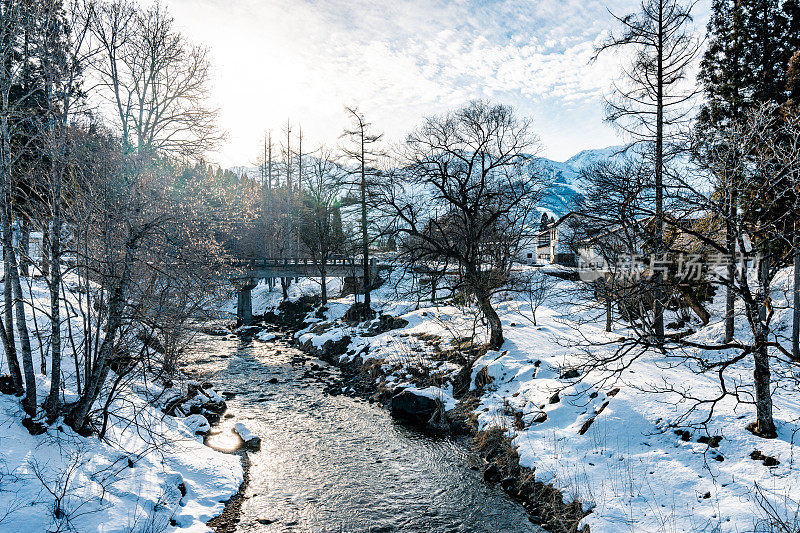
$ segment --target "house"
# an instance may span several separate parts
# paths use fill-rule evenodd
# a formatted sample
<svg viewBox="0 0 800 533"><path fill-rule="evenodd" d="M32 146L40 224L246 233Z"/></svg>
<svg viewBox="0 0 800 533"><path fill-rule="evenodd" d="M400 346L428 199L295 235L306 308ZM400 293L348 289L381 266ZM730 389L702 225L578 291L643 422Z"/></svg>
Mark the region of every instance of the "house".
<svg viewBox="0 0 800 533"><path fill-rule="evenodd" d="M577 254L572 246L575 229L580 222L580 216L576 213L571 212L558 219L552 218L545 213L542 217L538 233L535 241L536 245L536 263L555 264L566 266L577 266Z"/></svg>
<svg viewBox="0 0 800 533"><path fill-rule="evenodd" d="M621 254L627 256L631 254L644 255L648 253L648 243L653 231L654 216L640 217L626 225L605 220L601 217L586 213L570 212L557 219L546 214L542 215L538 231L530 246L523 248L521 260L525 262L535 262L541 264L552 264L572 267L589 266L595 268ZM665 225L665 238L669 250L673 252L694 254L701 253L709 253L707 247L701 244L688 228L693 228L696 232L702 224L709 224L705 218L696 216ZM717 228L702 227L700 232L704 234L718 234L721 230Z"/></svg>
<svg viewBox="0 0 800 533"><path fill-rule="evenodd" d="M32 231L29 233L28 244L28 258L34 262L38 262L41 258L44 248L42 231ZM18 251L19 254L21 252L20 248L21 232L17 223L14 223L12 237L14 246ZM0 243L0 252L2 249L2 243Z"/></svg>

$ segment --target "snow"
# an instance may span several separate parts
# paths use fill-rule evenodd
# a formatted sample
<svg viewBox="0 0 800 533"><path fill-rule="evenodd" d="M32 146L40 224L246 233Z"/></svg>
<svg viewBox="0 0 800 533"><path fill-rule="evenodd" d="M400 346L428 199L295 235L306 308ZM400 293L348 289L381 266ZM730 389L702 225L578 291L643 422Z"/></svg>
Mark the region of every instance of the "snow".
<svg viewBox="0 0 800 533"><path fill-rule="evenodd" d="M419 388L414 386L405 387L405 391L412 392L417 395L426 397L432 399L441 401L446 411L456 408L457 403L452 395L452 386L445 389L441 387L431 386L423 388Z"/></svg>
<svg viewBox="0 0 800 533"><path fill-rule="evenodd" d="M624 324L608 335L604 330L604 319L563 295L578 282L559 280L549 299L537 310L535 327L523 302L499 298L496 306L503 322L506 340L501 351L489 351L474 364L472 379L482 370L491 378L475 411L481 428L502 427L513 440L523 466L534 469L537 480L554 484L568 500L579 501L589 513L581 522L600 532L708 531L733 532L760 530L765 514L758 501L765 498L780 514L789 517L798 511L800 472L795 461L795 442L800 436L800 394L795 383L776 386L773 399L779 435L775 440L760 439L744 429L754 418L753 407L727 400L720 403L705 430L687 428L706 416L702 409L685 419L687 405L667 394L653 394L647 390L667 384L686 388L699 397L714 397L720 388L713 375L699 374L690 364L676 365L674 358L650 352L637 359L616 379L594 373L579 380L564 377L564 371L580 364L588 356L614 349L615 345L591 347L590 353L578 347L588 338L615 341ZM455 406L450 384L435 386L419 381L419 374L454 377L460 367L438 356L436 345L446 349L453 339L470 335L477 319L472 312L444 303L434 306L409 300L393 290L400 283L395 278L372 294L375 311L401 317L409 322L405 328L366 337L367 327L348 326L339 320L353 301L353 297L331 300L326 313L327 331L316 335L310 327L297 334L298 340L320 346L323 340L351 336L351 346L365 361L376 360L388 374L386 383L445 400L448 410ZM776 283L773 299L776 310L775 328L788 328L792 321L785 306L792 271L785 271ZM750 387L753 365L748 357L729 370L731 386ZM718 320L704 327L696 320L696 340L720 339L725 328ZM749 456L755 449L781 462L770 468ZM722 315L722 290L709 309L716 318ZM697 441L703 437L722 436L717 448ZM746 323L740 316L737 337L746 339ZM525 429L515 428L514 412L521 412ZM477 325L479 343L487 340L483 326ZM675 433L676 426L686 428L688 440Z"/></svg>
<svg viewBox="0 0 800 533"><path fill-rule="evenodd" d="M211 428L210 424L207 419L203 415L199 414L193 414L188 416L183 419L183 423L196 435L200 435L208 432Z"/></svg>
<svg viewBox="0 0 800 533"><path fill-rule="evenodd" d="M265 331L263 331L258 333L255 337L257 339L263 342L266 342L274 340L278 336L274 333L269 332Z"/></svg>
<svg viewBox="0 0 800 533"><path fill-rule="evenodd" d="M253 441L260 438L253 433L241 422L237 422L234 427L234 430L245 443Z"/></svg>
<svg viewBox="0 0 800 533"><path fill-rule="evenodd" d="M104 533L136 531L208 532L206 522L223 511L225 501L237 492L243 476L241 461L238 456L221 453L206 447L195 433L209 429L208 421L199 414L180 419L168 416L148 403L146 389L152 393L164 392L159 405L181 391L171 389L161 390L151 383L145 389L143 380L138 378L124 388L115 401L105 439L79 436L59 420L39 435L33 437L22 424L23 414L18 397L0 394L0 531L71 531ZM63 366L66 400L76 399L74 375L70 370L72 353L65 353ZM49 294L43 281L33 281L30 292L38 309L48 309ZM41 402L49 389L49 380L37 372L37 391ZM35 368L39 368L39 347L32 335ZM212 389L201 391L206 398L223 400ZM77 281L72 274L65 277L65 286L69 288ZM39 328L48 327L42 312L38 312ZM7 372L3 356L0 373ZM29 310L30 329L34 329ZM80 331L72 330L80 339Z"/></svg>

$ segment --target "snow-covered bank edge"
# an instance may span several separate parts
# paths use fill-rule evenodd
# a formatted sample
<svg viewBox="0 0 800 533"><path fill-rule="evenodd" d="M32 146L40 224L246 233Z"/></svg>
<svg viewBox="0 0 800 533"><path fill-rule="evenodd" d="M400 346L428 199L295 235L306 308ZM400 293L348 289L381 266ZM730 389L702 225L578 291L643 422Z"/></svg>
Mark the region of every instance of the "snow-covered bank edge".
<svg viewBox="0 0 800 533"><path fill-rule="evenodd" d="M60 419L49 425L42 420L26 421L18 397L0 393L0 531L95 531L104 533L142 531L175 532L209 532L206 522L223 511L224 502L236 494L244 476L240 457L218 452L204 445L203 436L211 427L207 416L213 420L224 408L224 400L213 388L190 380L180 373L168 379L159 378L140 368L116 386L117 393L109 408L108 427L104 437L78 435ZM32 301L39 310L49 306L49 292L43 280L31 279L30 285L23 286L26 301ZM72 352L64 353L64 401L68 403L77 399ZM48 317L36 312L36 324L31 312L28 316L29 331L43 331L49 327ZM44 399L50 387L50 378L36 372L37 397ZM41 368L40 356L50 348L38 346L38 337L32 336L34 368ZM78 343L82 337L77 321L72 321L72 334ZM95 407L102 407L108 396L110 382ZM77 281L72 273L64 277L66 286L70 287ZM77 302L67 301L63 311L66 315ZM0 375L7 371L4 356L0 361ZM75 294L67 292L66 299L75 298Z"/></svg>
<svg viewBox="0 0 800 533"><path fill-rule="evenodd" d="M206 524L210 528L216 532L221 533L227 533L235 531L240 520L241 514L241 507L245 500L245 492L248 487L250 479L250 462L249 455L246 450L242 449L233 453L240 457L242 468L242 480L238 488L237 492L224 502L224 507L222 512L210 519Z"/></svg>
<svg viewBox="0 0 800 533"><path fill-rule="evenodd" d="M240 458L216 451L202 444L203 435L209 427L204 417L198 414L181 417L167 416L133 391L124 391L118 402L131 407L112 418L112 426L104 440L79 435L59 421L50 426L44 425L33 436L22 424L22 415L17 397L0 394L0 464L2 468L0 494L0 530L46 531L61 528L77 531L117 532L132 531L209 531L206 522L223 511L225 502L237 493L243 474Z"/></svg>

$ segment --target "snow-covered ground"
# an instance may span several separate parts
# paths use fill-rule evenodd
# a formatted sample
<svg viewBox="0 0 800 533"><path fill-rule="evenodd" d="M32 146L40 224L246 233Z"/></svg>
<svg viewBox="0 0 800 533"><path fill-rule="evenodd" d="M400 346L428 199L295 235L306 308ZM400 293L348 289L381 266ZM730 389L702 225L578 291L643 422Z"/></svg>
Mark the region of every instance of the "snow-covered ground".
<svg viewBox="0 0 800 533"><path fill-rule="evenodd" d="M236 493L242 480L242 466L238 456L219 453L203 445L202 438L194 434L199 414L182 419L170 417L148 404L144 396L162 391L150 382L146 394L141 378L124 387L116 402L105 439L79 436L59 420L40 435L32 436L21 423L23 416L19 398L0 393L0 531L35 532L45 531L114 532L211 531L204 523L222 512L225 501ZM43 313L48 307L49 295L43 282L34 282L31 289L40 329L50 328ZM71 353L64 354L65 396L68 401L75 398L75 379ZM37 372L38 398L42 402L50 387L49 379ZM34 367L39 370L39 347L33 335ZM76 281L71 275L64 280L68 287ZM4 354L0 374L7 372ZM29 313L29 325L33 331L33 320Z"/></svg>
<svg viewBox="0 0 800 533"><path fill-rule="evenodd" d="M744 429L754 418L753 407L726 400L720 403L706 431L691 430L678 436L672 424L686 413L687 404L676 403L676 397L646 391L652 387L663 388L666 383L689 391L697 397L713 397L720 388L713 375L703 375L660 354L650 353L636 359L616 381L603 381L601 374L561 379L565 369L583 362L588 353L576 347L587 339L616 340L615 333L605 334L602 316L593 316L571 296L562 296L576 282L559 281L550 298L536 311L537 326L521 301L498 301L506 340L501 352L489 351L474 364L472 378L482 371L491 378L475 411L481 428L499 426L507 430L517 448L522 465L535 469L536 480L551 483L562 491L567 499L578 500L593 511L582 521L594 532L767 531L764 501L779 515L791 520L798 511L800 474L795 455L800 426L800 394L795 383L776 388L773 398L779 435L775 440L759 439ZM365 328L348 326L339 320L353 301L352 296L330 302L323 325L315 324L298 334L299 340L319 346L347 335L353 340L343 360L359 354L366 360L376 359L390 375L387 382L400 386L415 386L453 406L452 388L448 381L460 367L441 358L440 350L449 346L451 339L470 335L477 321L470 313L453 306L408 301L394 291L394 283L388 283L372 294L376 310L408 320L408 326L376 335ZM728 371L731 386L749 387L753 368L749 357ZM724 328L714 322L696 333L696 339L721 340ZM254 293L262 304L274 306L279 298L261 286ZM783 273L773 295L776 304L783 298L790 273ZM773 467L750 457L754 449L780 461ZM788 311L779 311L773 324L780 329L791 323ZM296 294L315 290L312 282L304 282L294 288ZM723 305L720 295L709 309L718 317ZM420 376L439 376L438 386L420 382ZM699 441L718 436L716 448ZM614 348L594 346L595 355ZM478 323L478 335L486 335ZM702 412L687 421L697 421Z"/></svg>

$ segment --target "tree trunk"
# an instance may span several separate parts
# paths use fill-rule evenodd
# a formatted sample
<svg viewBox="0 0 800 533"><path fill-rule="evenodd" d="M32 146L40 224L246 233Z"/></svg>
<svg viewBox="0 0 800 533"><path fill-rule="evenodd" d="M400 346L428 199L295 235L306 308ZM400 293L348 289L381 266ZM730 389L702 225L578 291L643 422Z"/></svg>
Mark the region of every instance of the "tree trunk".
<svg viewBox="0 0 800 533"><path fill-rule="evenodd" d="M19 270L22 276L29 277L30 269L30 223L26 217L21 217L21 226L19 246L20 254L19 262L20 266Z"/></svg>
<svg viewBox="0 0 800 533"><path fill-rule="evenodd" d="M775 438L777 434L773 418L773 410L771 396L771 378L768 349L765 343L767 339L761 339L754 355L754 373L756 405L756 414L757 418L754 433L765 438Z"/></svg>
<svg viewBox="0 0 800 533"><path fill-rule="evenodd" d="M9 342L9 338L6 332L5 326L2 320L0 320L0 334L6 355L7 362L11 371L12 384L15 393L20 395L23 391L21 370L17 359L15 346Z"/></svg>
<svg viewBox="0 0 800 533"><path fill-rule="evenodd" d="M19 335L23 369L25 380L25 397L23 401L24 410L30 416L35 416L37 409L37 394L35 376L29 332L28 332L24 300L19 275L15 251L10 245L11 238L9 234L9 249L6 276L11 281L14 299L16 329ZM6 220L11 219L7 213Z"/></svg>
<svg viewBox="0 0 800 533"><path fill-rule="evenodd" d="M70 411L67 417L67 422L75 431L84 432L89 411L96 400L107 377L118 330L120 326L125 303L127 288L130 282L131 268L137 245L138 238L132 238L127 242L122 274L109 302L109 314L104 338L100 347L97 358L92 367L91 375L87 377L83 394Z"/></svg>
<svg viewBox="0 0 800 533"><path fill-rule="evenodd" d="M51 385L45 408L49 420L54 421L58 415L60 406L61 354L60 307L59 294L61 284L60 251L61 211L60 207L61 189L60 169L54 169L53 206L52 230L49 254L51 258L51 277L49 287L50 292L51 330ZM43 255L47 254L43 249Z"/></svg>
<svg viewBox="0 0 800 533"><path fill-rule="evenodd" d="M656 113L655 164L655 250L656 258L660 260L663 249L663 171L664 167L663 148L664 126L664 69L663 64L664 54L663 3L659 3L658 28L657 72L656 79L657 100ZM653 325L656 342L659 346L663 345L664 337L663 278L663 274L660 270L655 273L655 294L653 311L654 315Z"/></svg>
<svg viewBox="0 0 800 533"><path fill-rule="evenodd" d="M369 308L371 304L371 286L369 258L369 246L368 227L367 212L366 189L367 188L365 171L363 131L362 132L362 157L361 180L361 217L363 266L363 279L364 303L365 307Z"/></svg>
<svg viewBox="0 0 800 533"><path fill-rule="evenodd" d="M733 287L736 270L735 259L736 261L736 233L732 221L737 215L737 200L734 188L732 187L730 200L729 219L726 225L726 244L729 256L729 262L727 266L727 273L729 280L729 284L726 289L725 331L725 343L733 341L735 329L735 293Z"/></svg>
<svg viewBox="0 0 800 533"><path fill-rule="evenodd" d="M2 227L1 235L3 246L4 272L4 316L5 326L4 345L9 369L14 387L18 393L22 393L24 389L22 379L22 375L16 352L13 319L13 306L12 283L10 273L11 269L12 233L10 212L11 192L10 159L9 103L9 91L11 83L11 76L7 54L11 49L10 43L13 37L11 33L11 25L14 21L2 20L2 37L0 41L0 46L4 52L0 60L0 97L2 101L0 108L0 188L0 223ZM9 15L10 6L3 6L3 15Z"/></svg>
<svg viewBox="0 0 800 533"><path fill-rule="evenodd" d="M326 305L328 300L327 289L326 282L327 284L326 268L323 263L321 271L321 304Z"/></svg>
<svg viewBox="0 0 800 533"><path fill-rule="evenodd" d="M793 316L792 339L792 359L795 361L800 361L800 233L795 229L793 240L794 249L793 254L794 265L793 280Z"/></svg>
<svg viewBox="0 0 800 533"><path fill-rule="evenodd" d="M42 240L41 269L42 276L46 279L50 279L50 261L49 254L44 252L50 248L50 229L49 224L45 224L42 230L43 237Z"/></svg>
<svg viewBox="0 0 800 533"><path fill-rule="evenodd" d="M756 435L766 438L775 438L777 434L773 418L773 409L771 395L771 377L768 348L767 344L769 331L767 324L770 286L769 281L770 259L767 253L759 266L759 288L757 296L757 301L759 306L758 325L755 337L754 368L755 401L757 418L753 431Z"/></svg>
<svg viewBox="0 0 800 533"><path fill-rule="evenodd" d="M491 349L498 350L502 347L504 340L501 320L492 305L489 297L484 295L478 296L476 295L479 307L484 316L489 324L490 330L490 339L489 344Z"/></svg>
<svg viewBox="0 0 800 533"><path fill-rule="evenodd" d="M282 277L281 280L281 284L283 296L283 300L288 300L288 291L289 283L288 278Z"/></svg>
<svg viewBox="0 0 800 533"><path fill-rule="evenodd" d="M23 407L28 416L34 416L37 409L35 378L30 341L27 328L26 317L19 276L16 254L13 246L10 175L6 171L3 186L2 240L4 252L4 269L5 279L4 292L5 316L6 322L5 326L9 346L14 344L14 322L11 316L15 314L17 330L20 336L20 345L25 383L25 396L23 402ZM19 368L17 363L17 369L12 369L12 373L18 372ZM7 139L2 142L6 148ZM16 360L16 352L14 348L14 360ZM12 306L16 312L12 314Z"/></svg>

